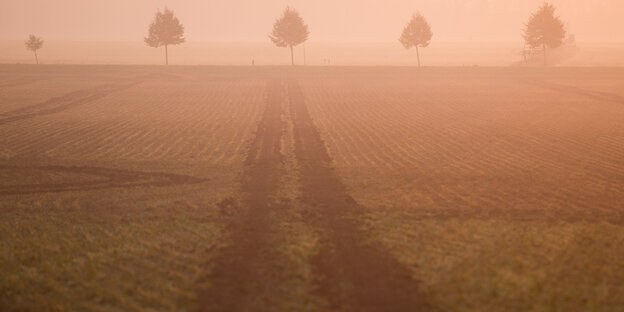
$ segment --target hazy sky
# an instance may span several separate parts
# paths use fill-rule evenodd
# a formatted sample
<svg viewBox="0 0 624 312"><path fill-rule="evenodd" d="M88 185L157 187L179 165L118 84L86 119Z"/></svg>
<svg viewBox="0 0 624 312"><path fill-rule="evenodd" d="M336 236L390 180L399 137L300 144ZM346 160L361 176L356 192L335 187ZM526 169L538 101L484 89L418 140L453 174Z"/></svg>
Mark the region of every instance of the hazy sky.
<svg viewBox="0 0 624 312"><path fill-rule="evenodd" d="M419 11L428 18L434 32L434 41L521 41L521 29L529 15L544 0L289 0L205 0L201 1L181 0L0 0L0 39L24 39L30 32L51 40L142 40L155 11L165 5L174 10L186 28L186 36L189 41L265 41L271 29L271 24L286 6L290 5L299 10L310 27L311 33L310 41L370 41L381 42L396 41L403 26L414 11ZM570 32L576 35L578 41L624 41L624 0L552 0Z"/></svg>

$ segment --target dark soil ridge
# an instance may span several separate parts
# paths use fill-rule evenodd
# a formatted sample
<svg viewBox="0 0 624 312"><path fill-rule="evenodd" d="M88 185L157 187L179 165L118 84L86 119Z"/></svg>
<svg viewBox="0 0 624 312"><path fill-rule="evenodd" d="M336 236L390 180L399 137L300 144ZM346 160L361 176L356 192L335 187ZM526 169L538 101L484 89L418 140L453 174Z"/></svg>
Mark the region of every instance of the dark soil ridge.
<svg viewBox="0 0 624 312"><path fill-rule="evenodd" d="M62 183L34 184L10 185L0 186L0 195L19 195L45 193L52 193L76 191L98 190L105 189L156 186L157 187L190 184L199 184L208 180L190 176L157 172L147 172L95 167L61 166L32 166L26 167L4 166L0 166L0 170L35 170L87 175L97 177L102 179Z"/></svg>
<svg viewBox="0 0 624 312"><path fill-rule="evenodd" d="M0 81L0 88L14 87L19 86L30 84L40 80L41 79L35 79L21 78L23 79L18 79L6 80Z"/></svg>
<svg viewBox="0 0 624 312"><path fill-rule="evenodd" d="M137 82L128 82L124 83L113 83L105 84L91 88L70 92L61 96L52 98L43 102L14 110L0 114L0 126L11 122L33 118L57 113L92 102L105 97L114 92L120 91L131 87L137 84Z"/></svg>
<svg viewBox="0 0 624 312"><path fill-rule="evenodd" d="M519 79L518 81L530 86L538 87L567 94L581 96L590 99L620 104L624 104L624 97L616 94L606 92L594 91L581 88L575 86L560 84L544 81L537 80Z"/></svg>
<svg viewBox="0 0 624 312"><path fill-rule="evenodd" d="M370 231L364 228L363 220L365 210L347 192L346 188L330 164L331 159L318 130L314 124L305 104L303 94L296 80L289 80L288 87L294 129L296 158L300 169L303 194L301 200L310 212L304 217L319 229L322 237L320 253L313 260L317 275L321 278L318 293L329 300L332 310L351 311L421 311L432 310L419 289L419 283L411 277L409 270L401 264L379 242L372 240Z"/></svg>
<svg viewBox="0 0 624 312"><path fill-rule="evenodd" d="M267 90L266 108L257 129L256 136L250 147L245 164L242 192L244 197L241 207L229 205L228 209L235 209L231 214L229 228L231 244L225 247L213 264L212 272L207 278L211 286L199 294L199 310L207 311L275 311L280 299L278 254L272 247L272 235L278 225L272 223L272 214L286 207L275 199L282 173L283 156L280 151L282 134L285 126L281 117L282 109L281 80L268 81Z"/></svg>

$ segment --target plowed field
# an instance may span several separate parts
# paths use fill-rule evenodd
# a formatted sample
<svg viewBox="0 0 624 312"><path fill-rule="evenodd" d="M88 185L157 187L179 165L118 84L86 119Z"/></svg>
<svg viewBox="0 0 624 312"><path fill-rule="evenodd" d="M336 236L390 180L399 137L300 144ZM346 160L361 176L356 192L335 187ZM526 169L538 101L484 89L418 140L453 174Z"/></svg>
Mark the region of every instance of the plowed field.
<svg viewBox="0 0 624 312"><path fill-rule="evenodd" d="M489 68L309 68L49 66L1 66L0 79L0 310L193 311L617 311L624 303L624 97L620 69L549 68L545 69Z"/></svg>

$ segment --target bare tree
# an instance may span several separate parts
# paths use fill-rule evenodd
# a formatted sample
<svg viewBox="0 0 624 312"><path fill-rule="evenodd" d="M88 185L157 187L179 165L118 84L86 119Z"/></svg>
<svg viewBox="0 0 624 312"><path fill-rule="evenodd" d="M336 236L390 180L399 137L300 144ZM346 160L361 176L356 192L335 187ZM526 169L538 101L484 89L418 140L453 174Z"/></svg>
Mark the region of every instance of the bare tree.
<svg viewBox="0 0 624 312"><path fill-rule="evenodd" d="M43 43L44 43L42 39L31 34L30 36L29 34L29 38L25 43L25 45L28 50L33 51L35 56L36 62L36 64L39 64L38 60L37 51L43 47Z"/></svg>
<svg viewBox="0 0 624 312"><path fill-rule="evenodd" d="M566 33L564 28L564 24L558 16L555 16L555 12L556 8L552 5L545 2L536 12L532 14L528 22L524 31L524 38L526 43L533 48L541 47L543 51L544 62L544 66L548 65L546 50L547 48L556 48L561 46Z"/></svg>
<svg viewBox="0 0 624 312"><path fill-rule="evenodd" d="M399 40L406 49L413 47L415 47L417 52L418 64L419 68L421 66L420 59L419 51L419 47L427 47L430 43L433 34L432 33L431 28L429 24L426 20L421 14L417 12L412 17L408 24L404 27L403 31Z"/></svg>
<svg viewBox="0 0 624 312"><path fill-rule="evenodd" d="M295 9L288 7L284 11L282 17L276 20L273 26L273 30L269 37L274 44L279 47L289 47L291 54L291 64L294 65L294 58L293 47L303 43L309 38L309 30L303 19Z"/></svg>
<svg viewBox="0 0 624 312"><path fill-rule="evenodd" d="M159 10L155 15L154 20L149 27L148 37L144 38L146 44L151 47L157 48L161 46L165 46L165 53L166 65L168 65L168 45L177 45L185 42L184 33L184 27L175 16L173 11L165 7L163 13Z"/></svg>

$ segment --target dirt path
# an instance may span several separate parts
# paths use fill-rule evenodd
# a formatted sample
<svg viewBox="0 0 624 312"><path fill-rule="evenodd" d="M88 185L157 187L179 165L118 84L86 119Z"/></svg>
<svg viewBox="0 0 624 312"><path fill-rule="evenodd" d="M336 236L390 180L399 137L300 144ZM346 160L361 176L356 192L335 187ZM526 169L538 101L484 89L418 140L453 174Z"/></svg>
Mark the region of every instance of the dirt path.
<svg viewBox="0 0 624 312"><path fill-rule="evenodd" d="M200 309L204 311L259 311L252 308L254 298L265 301L276 301L280 298L277 272L279 268L273 267L277 256L270 243L272 231L271 214L276 209L281 209L275 199L281 173L281 165L283 158L280 152L282 134L284 126L281 117L281 81L273 80L268 83L267 105L245 163L244 180L242 184L242 191L244 198L241 208L229 207L234 210L230 226L231 244L224 249L212 270L213 274L209 278L212 285L205 293L200 294ZM259 302L257 306L274 306L278 302Z"/></svg>
<svg viewBox="0 0 624 312"><path fill-rule="evenodd" d="M268 83L267 106L248 154L242 186L243 199L240 207L235 209L230 218L230 245L223 249L219 258L213 265L212 274L209 278L210 287L200 295L200 311L279 311L286 292L282 287L288 283L281 267L283 263L277 246L280 241L279 217L285 210L292 209L294 204L279 201L280 179L285 173L284 156L280 153L286 120L293 122L294 148L301 192L296 207L303 206L304 212L303 221L315 228L321 237L319 253L311 260L317 291L312 295L324 299L330 311L422 311L430 309L407 269L397 262L380 244L370 239L370 233L362 228L363 209L349 195L331 166L329 155L309 114L299 86L294 79L284 83L276 80ZM282 109L285 100L287 109Z"/></svg>
<svg viewBox="0 0 624 312"><path fill-rule="evenodd" d="M318 275L323 276L320 292L328 298L333 308L352 311L422 311L430 309L419 290L418 285L411 277L409 271L400 264L378 243L371 240L370 235L363 227L362 220L363 207L359 206L348 193L330 164L330 158L322 139L309 114L298 83L292 79L288 86L294 124L295 140L295 151L302 176L303 202L309 206L311 222L315 222L324 234L322 250L315 260Z"/></svg>

